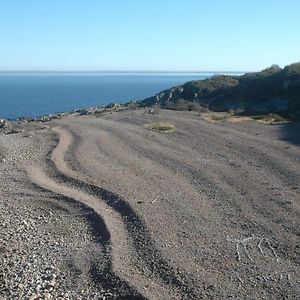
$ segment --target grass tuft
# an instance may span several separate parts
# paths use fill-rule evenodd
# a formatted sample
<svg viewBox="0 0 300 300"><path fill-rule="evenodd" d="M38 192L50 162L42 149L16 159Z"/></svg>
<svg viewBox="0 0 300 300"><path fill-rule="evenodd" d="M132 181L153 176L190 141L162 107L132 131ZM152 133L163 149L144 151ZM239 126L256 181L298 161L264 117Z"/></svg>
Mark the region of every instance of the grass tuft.
<svg viewBox="0 0 300 300"><path fill-rule="evenodd" d="M276 124L281 124L289 122L290 121L286 118L277 114L273 113L266 114L246 115L238 115L240 114L235 115L230 113L215 113L209 112L211 113L204 113L199 115L201 118L207 121L212 122L219 122L238 123L248 121L253 121L260 122L271 125Z"/></svg>
<svg viewBox="0 0 300 300"><path fill-rule="evenodd" d="M277 114L273 113L268 113L270 114L262 115L256 115L251 117L254 119L254 120L268 124L276 124L285 123L289 121L285 118Z"/></svg>
<svg viewBox="0 0 300 300"><path fill-rule="evenodd" d="M226 120L227 116L227 114L223 113L217 113L207 112L205 113L201 113L199 116L203 119L209 122L221 122Z"/></svg>
<svg viewBox="0 0 300 300"><path fill-rule="evenodd" d="M176 128L175 125L171 124L167 122L157 122L155 123L151 123L145 124L145 128L156 131L161 132L166 132L166 133L175 131Z"/></svg>

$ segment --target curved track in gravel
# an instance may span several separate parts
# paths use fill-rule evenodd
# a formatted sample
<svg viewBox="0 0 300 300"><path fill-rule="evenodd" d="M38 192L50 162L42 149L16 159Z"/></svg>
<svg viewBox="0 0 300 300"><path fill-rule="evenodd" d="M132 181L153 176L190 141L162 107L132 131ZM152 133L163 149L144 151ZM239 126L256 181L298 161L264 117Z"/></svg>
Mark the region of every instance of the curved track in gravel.
<svg viewBox="0 0 300 300"><path fill-rule="evenodd" d="M110 191L82 180L78 174L69 167L65 160L65 155L73 141L71 134L67 130L60 127L56 127L52 130L59 136L59 142L50 154L48 174L52 170L55 180L40 169L35 167L28 167L27 172L33 183L44 189L59 195L70 198L83 204L92 209L106 225L111 239L111 246L113 250L113 258L116 264L128 273L130 270L130 277L126 274L121 274L124 277L128 276L127 280L130 280L140 285L143 281L145 286L151 286L152 293L148 295L146 291L142 292L149 298L156 297L177 297L189 299L197 297L193 290L193 286L188 284L184 279L183 274L176 273L163 259L160 254L154 246L147 229L141 219L134 211L127 202L118 195ZM101 283L105 277L104 286L109 286L108 282L111 281L110 289L116 291L126 285L111 271L111 261L105 270L105 274L97 274ZM120 294L131 292L133 297L142 298L134 289L127 287ZM126 262L125 256L132 257L132 261ZM136 261L137 266L133 266L131 262ZM121 243L122 249L119 248Z"/></svg>
<svg viewBox="0 0 300 300"><path fill-rule="evenodd" d="M100 270L97 269L97 265L91 262L90 268L90 275L95 283L101 283L102 288L103 288L110 292L113 292L118 299L126 299L130 298L135 299L146 299L134 289L131 287L123 280L113 272L111 253L111 236L104 221L96 211L103 209L103 207L97 205L98 200L78 190L58 183L49 177L41 170L35 167L27 167L27 173L33 183L43 190L52 192L60 201L71 202L78 202L85 207L85 210L90 211L89 216L93 221L95 233L100 237L99 241L103 247L106 255L105 267ZM109 222L106 218L106 221L109 225Z"/></svg>
<svg viewBox="0 0 300 300"><path fill-rule="evenodd" d="M245 299L250 293L255 300L264 297L268 299L294 298L300 296L300 222L300 148L281 139L279 126L269 126L252 122L237 124L206 122L189 113L163 111L158 115L145 115L139 110L105 115L99 118L83 117L57 121L53 130L60 141L49 155L47 170L28 169L31 179L43 188L78 201L93 209L99 218L104 222L108 232L109 272L126 286L125 290L130 294L151 299L223 299L228 298ZM176 132L169 134L153 132L144 128L144 124L156 121L167 121L176 125ZM117 290L118 282L113 288Z"/></svg>

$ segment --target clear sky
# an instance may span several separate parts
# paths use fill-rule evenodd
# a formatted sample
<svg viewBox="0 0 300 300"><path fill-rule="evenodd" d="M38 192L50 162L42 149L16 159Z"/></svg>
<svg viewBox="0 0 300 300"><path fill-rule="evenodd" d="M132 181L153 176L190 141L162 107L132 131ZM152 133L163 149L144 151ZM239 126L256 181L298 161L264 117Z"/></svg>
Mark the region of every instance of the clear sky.
<svg viewBox="0 0 300 300"><path fill-rule="evenodd" d="M0 0L0 70L158 70L181 71L202 71L206 70L221 71L246 71L259 70L275 63L283 66L290 63L300 61L300 0Z"/></svg>

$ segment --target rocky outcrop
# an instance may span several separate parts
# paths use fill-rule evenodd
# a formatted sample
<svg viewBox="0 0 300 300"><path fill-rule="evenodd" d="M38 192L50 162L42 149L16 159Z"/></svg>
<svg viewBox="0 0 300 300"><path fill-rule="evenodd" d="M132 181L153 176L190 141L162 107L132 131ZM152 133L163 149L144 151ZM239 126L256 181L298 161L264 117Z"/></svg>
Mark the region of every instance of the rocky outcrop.
<svg viewBox="0 0 300 300"><path fill-rule="evenodd" d="M300 115L300 62L286 67L282 70L279 66L275 65L260 72L251 73L247 73L242 76L216 76L203 80L188 82L180 86L170 88L140 102L140 106L149 106L158 105L163 108L180 109L186 109L190 110L194 108L204 107L214 111L230 111L252 113L279 112L292 112Z"/></svg>
<svg viewBox="0 0 300 300"><path fill-rule="evenodd" d="M116 109L121 106L121 105L116 102L113 102L111 103L106 106L105 105L105 109Z"/></svg>

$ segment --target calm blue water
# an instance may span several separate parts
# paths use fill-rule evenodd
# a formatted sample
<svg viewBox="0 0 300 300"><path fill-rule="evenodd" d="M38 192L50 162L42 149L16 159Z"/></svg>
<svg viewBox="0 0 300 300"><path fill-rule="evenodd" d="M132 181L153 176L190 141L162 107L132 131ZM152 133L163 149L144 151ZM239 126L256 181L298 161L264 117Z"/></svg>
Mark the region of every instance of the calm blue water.
<svg viewBox="0 0 300 300"><path fill-rule="evenodd" d="M73 110L79 108L85 108L103 106L114 101L124 103L133 100L143 99L153 95L160 91L178 84L182 84L187 81L198 79L203 79L214 74L207 73L191 74L124 74L119 73L107 74L72 74L68 73L58 74L14 74L2 73L0 76L0 118L10 119L14 119L21 116L32 117Z"/></svg>

